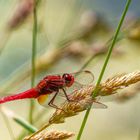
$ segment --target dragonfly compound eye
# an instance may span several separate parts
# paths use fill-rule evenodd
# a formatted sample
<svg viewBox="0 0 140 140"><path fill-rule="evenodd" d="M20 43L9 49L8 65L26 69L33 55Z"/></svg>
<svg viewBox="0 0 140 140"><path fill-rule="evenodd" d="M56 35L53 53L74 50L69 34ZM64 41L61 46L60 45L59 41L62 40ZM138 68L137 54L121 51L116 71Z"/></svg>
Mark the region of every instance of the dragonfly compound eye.
<svg viewBox="0 0 140 140"><path fill-rule="evenodd" d="M70 74L63 74L63 76L62 76L65 81L66 85L67 87L68 85L68 87L72 85L74 81L74 77Z"/></svg>

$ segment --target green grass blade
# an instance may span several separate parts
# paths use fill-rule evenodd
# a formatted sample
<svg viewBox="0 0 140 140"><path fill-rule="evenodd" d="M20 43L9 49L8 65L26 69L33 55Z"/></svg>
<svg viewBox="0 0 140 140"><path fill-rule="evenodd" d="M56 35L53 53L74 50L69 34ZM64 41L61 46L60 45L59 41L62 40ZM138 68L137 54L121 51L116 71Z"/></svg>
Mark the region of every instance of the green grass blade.
<svg viewBox="0 0 140 140"><path fill-rule="evenodd" d="M5 116L12 119L17 123L27 130L32 133L37 131L37 128L36 128L24 119L16 114L12 111L4 107L1 107L1 111L4 115Z"/></svg>
<svg viewBox="0 0 140 140"><path fill-rule="evenodd" d="M113 49L117 39L118 35L120 31L120 29L121 27L127 12L130 4L131 2L131 0L127 0L124 10L121 17L120 21L116 30L116 32L112 42L112 44L109 49L107 55L107 57L106 58L103 66L99 77L94 91L93 93L93 97L96 97L98 93L98 87L101 81L105 71L107 65L111 55ZM89 108L86 112L86 114L85 115L81 126L77 137L77 140L80 140L84 129L89 115L91 108Z"/></svg>
<svg viewBox="0 0 140 140"><path fill-rule="evenodd" d="M30 132L33 133L37 131L37 128L36 128L25 120L23 118L19 117L15 117L12 119L24 128Z"/></svg>

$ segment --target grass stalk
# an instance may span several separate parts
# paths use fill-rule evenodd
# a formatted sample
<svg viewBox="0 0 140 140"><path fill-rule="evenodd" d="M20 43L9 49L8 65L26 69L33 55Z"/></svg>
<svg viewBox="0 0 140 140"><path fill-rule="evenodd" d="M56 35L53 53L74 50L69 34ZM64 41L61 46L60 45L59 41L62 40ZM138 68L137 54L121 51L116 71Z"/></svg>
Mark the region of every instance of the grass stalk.
<svg viewBox="0 0 140 140"><path fill-rule="evenodd" d="M100 75L96 84L95 91L94 89L92 96L93 94L93 98L98 95L98 89L99 91L98 87L101 81L103 76L109 60L113 49L114 47L119 33L123 22L127 12L130 4L131 2L131 0L127 0L124 10L121 17L120 21L116 30L115 35L113 39L112 43L108 51L104 64L101 71ZM84 129L89 115L91 108L91 106L86 112L86 113L82 122L82 124L79 131L77 138L77 140L80 140Z"/></svg>
<svg viewBox="0 0 140 140"><path fill-rule="evenodd" d="M15 117L12 119L20 125L27 130L29 130L27 131L33 133L37 131L37 128L36 128L25 120L20 117Z"/></svg>
<svg viewBox="0 0 140 140"><path fill-rule="evenodd" d="M31 62L32 66L31 79L31 87L34 87L35 81L35 62L36 54L37 40L37 8L36 4L37 6L36 0L35 1L35 2L33 10L33 26L32 41L32 57ZM34 102L32 99L30 102L29 118L29 121L32 125L33 119L33 114L34 106Z"/></svg>
<svg viewBox="0 0 140 140"><path fill-rule="evenodd" d="M90 63L91 62L93 62L91 61L97 57L97 56L101 56L101 55L105 54L105 52L101 52L99 53L93 54L83 65L79 70L79 72L84 70ZM116 41L116 43L123 39L124 37L125 39L125 32L122 32L120 36L119 35ZM109 47L111 44L112 39L113 41L114 36L111 36L109 40L104 44L104 46Z"/></svg>
<svg viewBox="0 0 140 140"><path fill-rule="evenodd" d="M3 108L2 106L1 111L3 115L4 117L5 115L5 119L7 117L12 119L17 123L27 130L29 130L27 131L33 133L37 131L37 128L36 128L27 121L21 117L16 114L12 111L4 107ZM13 138L14 140L14 137Z"/></svg>

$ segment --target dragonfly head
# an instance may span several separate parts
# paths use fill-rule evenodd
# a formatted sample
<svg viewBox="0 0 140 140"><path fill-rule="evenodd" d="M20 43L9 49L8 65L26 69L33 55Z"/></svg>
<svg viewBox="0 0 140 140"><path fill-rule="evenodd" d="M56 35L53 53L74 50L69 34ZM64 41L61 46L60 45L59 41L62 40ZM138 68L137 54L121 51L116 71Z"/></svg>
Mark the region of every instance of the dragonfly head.
<svg viewBox="0 0 140 140"><path fill-rule="evenodd" d="M66 74L63 74L62 78L63 78L67 87L69 87L74 83L74 79L73 75L65 73Z"/></svg>

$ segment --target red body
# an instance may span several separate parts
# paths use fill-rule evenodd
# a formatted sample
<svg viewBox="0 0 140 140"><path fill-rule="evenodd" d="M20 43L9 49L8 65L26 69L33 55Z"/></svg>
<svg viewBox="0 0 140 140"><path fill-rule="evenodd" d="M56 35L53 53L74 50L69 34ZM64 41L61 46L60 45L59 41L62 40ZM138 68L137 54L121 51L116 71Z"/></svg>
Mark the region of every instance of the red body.
<svg viewBox="0 0 140 140"><path fill-rule="evenodd" d="M65 74L62 76L58 75L54 75L46 76L43 80L42 79L36 87L21 93L15 95L4 97L0 99L0 104L11 101L16 100L30 98L36 98L40 96L40 95L51 94L55 92L58 92L60 88L61 89L65 87L65 86L70 87L74 82L74 77L70 74Z"/></svg>
<svg viewBox="0 0 140 140"><path fill-rule="evenodd" d="M54 76L51 75L44 78L44 79L40 81L41 82L37 85L36 89L37 87L37 89L40 93L41 94L50 94L55 91L57 91L61 88L65 86L65 82L63 78L59 75L56 75Z"/></svg>
<svg viewBox="0 0 140 140"><path fill-rule="evenodd" d="M36 89L34 88L31 89L26 91L18 94L5 97L1 98L0 100L0 104L11 101L21 99L31 98L35 98L38 97L39 94L38 93Z"/></svg>

